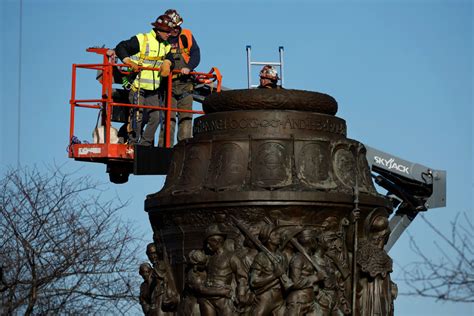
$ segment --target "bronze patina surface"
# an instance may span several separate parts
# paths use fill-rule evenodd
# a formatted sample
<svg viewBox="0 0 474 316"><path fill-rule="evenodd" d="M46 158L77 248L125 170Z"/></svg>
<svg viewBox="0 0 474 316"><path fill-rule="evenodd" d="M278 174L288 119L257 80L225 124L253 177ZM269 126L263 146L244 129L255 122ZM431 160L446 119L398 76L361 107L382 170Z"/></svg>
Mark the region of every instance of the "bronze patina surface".
<svg viewBox="0 0 474 316"><path fill-rule="evenodd" d="M167 251L180 301L174 312L183 315L392 315L396 286L389 278L393 263L382 248L389 235L388 218L391 208L389 201L377 193L373 184L362 143L347 138L346 121L335 116L338 104L330 95L310 91L261 89L257 90L234 90L211 95L204 103L206 115L195 119L193 137L174 146L172 162L163 189L147 197L145 204L155 236L155 243Z"/></svg>

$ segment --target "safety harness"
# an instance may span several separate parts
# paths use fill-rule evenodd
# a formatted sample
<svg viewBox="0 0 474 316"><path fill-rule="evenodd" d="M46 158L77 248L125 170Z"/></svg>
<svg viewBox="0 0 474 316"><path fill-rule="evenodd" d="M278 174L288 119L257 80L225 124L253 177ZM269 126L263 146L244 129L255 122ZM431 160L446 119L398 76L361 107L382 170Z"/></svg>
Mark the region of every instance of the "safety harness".
<svg viewBox="0 0 474 316"><path fill-rule="evenodd" d="M150 56L150 47L149 34L144 33L141 41L139 54L136 54L130 57L137 65L141 67L155 68L161 66L166 56L166 42L164 43L158 41L157 52L157 56ZM142 83L149 84L155 89L155 82L158 78L155 78L155 70L145 70L140 70L132 84L130 79L127 85L134 93L133 98L133 104L140 104L141 91L142 87ZM127 131L130 133L137 130L138 121L143 121L144 119L141 109L132 108ZM149 78L143 78L142 73L144 71L151 71L152 73L151 79Z"/></svg>
<svg viewBox="0 0 474 316"><path fill-rule="evenodd" d="M176 68L181 68L186 67L190 60L190 53L193 42L192 37L192 32L188 29L182 29L178 37L178 47L171 50L174 56L179 55L179 58L175 57ZM172 78L175 79L181 76L179 74L173 74ZM184 62L178 63L181 58Z"/></svg>

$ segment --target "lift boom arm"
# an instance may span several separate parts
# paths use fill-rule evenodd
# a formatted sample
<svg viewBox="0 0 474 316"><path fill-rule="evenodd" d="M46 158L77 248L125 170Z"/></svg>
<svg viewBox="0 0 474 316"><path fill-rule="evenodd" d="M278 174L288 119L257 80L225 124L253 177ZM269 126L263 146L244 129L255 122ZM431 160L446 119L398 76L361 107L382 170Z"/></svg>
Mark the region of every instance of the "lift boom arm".
<svg viewBox="0 0 474 316"><path fill-rule="evenodd" d="M410 162L379 150L366 146L367 152L366 157L372 172L375 182L380 186L387 190L387 196L391 199L396 210L395 214L390 219L390 227L392 232L384 250L388 252L417 215L420 211L426 211L431 208L446 207L446 185L447 175L445 170L437 170L415 163Z"/></svg>

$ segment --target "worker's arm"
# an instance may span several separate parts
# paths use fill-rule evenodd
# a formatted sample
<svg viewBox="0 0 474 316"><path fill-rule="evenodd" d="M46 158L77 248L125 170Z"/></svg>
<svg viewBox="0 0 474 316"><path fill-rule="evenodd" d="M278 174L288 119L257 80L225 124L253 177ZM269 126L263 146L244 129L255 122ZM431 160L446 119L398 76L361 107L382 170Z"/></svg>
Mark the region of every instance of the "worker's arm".
<svg viewBox="0 0 474 316"><path fill-rule="evenodd" d="M175 61L173 57L173 55L170 51L165 57L165 59L170 61L171 63L171 67L170 65L171 70L173 70L175 66Z"/></svg>
<svg viewBox="0 0 474 316"><path fill-rule="evenodd" d="M175 64L174 60L173 55L170 51L165 57L162 65L161 66L161 76L163 77L167 77L174 68Z"/></svg>
<svg viewBox="0 0 474 316"><path fill-rule="evenodd" d="M200 61L200 49L193 35L192 38L192 45L190 51L190 59L188 63L188 67L189 69L194 70L199 65Z"/></svg>
<svg viewBox="0 0 474 316"><path fill-rule="evenodd" d="M116 54L123 62L131 67L136 71L138 69L138 65L137 64L132 62L130 58L130 56L132 56L136 54L140 51L140 47L138 39L136 36L134 36L128 40L121 41L117 46L115 49Z"/></svg>

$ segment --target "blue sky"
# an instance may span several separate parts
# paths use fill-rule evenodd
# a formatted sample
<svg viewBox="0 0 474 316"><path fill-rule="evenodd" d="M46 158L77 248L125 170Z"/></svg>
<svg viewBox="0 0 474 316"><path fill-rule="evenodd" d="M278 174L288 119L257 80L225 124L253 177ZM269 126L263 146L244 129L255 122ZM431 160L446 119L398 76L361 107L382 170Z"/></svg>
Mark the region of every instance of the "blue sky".
<svg viewBox="0 0 474 316"><path fill-rule="evenodd" d="M0 5L0 59L2 63L0 94L2 110L0 130L0 169L2 173L8 166L25 165L67 162L66 147L68 142L71 69L72 63L95 63L101 61L95 55L85 52L86 47L101 45L113 47L121 40L150 29L150 23L167 8L176 8L184 18L184 26L192 29L201 48L202 60L198 70L207 71L214 65L222 71L225 87L246 88L246 45L252 45L253 60L277 61L279 45L285 48L285 87L325 92L335 97L339 104L338 116L347 120L349 137L405 159L448 172L448 207L427 212L427 217L436 225L447 232L455 213L466 211L472 218L473 194L472 146L473 62L473 6L471 1L452 0L318 1L225 1L209 0L201 1L23 0L22 32L20 37L19 0L1 0ZM124 217L136 220L141 230L151 236L146 214L143 210L144 195L160 190L164 177L154 176L133 176L126 185L106 184L108 195L132 200L130 206L124 213ZM429 299L401 296L395 303L397 315L470 315L473 307L465 304L442 304ZM434 237L419 219L408 230L433 259L439 256L432 244ZM393 276L397 276L397 267L406 265L414 259L406 233L390 252L396 264ZM76 135L80 138L90 140L97 114L88 109L78 114ZM98 87L93 73L83 71L79 77L78 93L81 98L97 98ZM65 167L90 175L99 181L108 182L105 166L70 161ZM21 94L19 98L19 72L21 67Z"/></svg>

